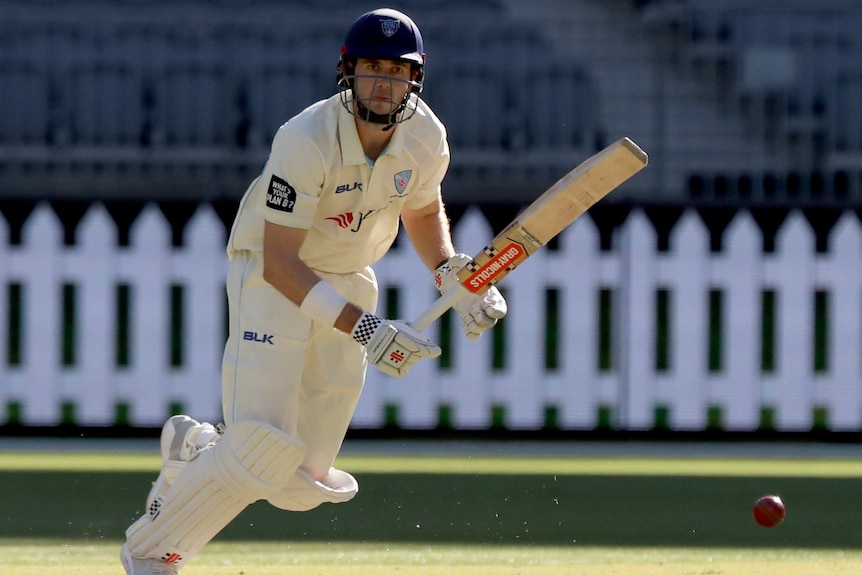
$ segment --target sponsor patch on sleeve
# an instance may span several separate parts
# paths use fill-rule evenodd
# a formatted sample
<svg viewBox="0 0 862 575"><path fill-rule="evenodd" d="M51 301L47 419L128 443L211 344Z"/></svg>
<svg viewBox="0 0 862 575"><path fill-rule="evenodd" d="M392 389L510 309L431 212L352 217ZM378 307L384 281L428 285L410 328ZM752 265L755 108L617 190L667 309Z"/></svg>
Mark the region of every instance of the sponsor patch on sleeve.
<svg viewBox="0 0 862 575"><path fill-rule="evenodd" d="M292 213L293 212L297 197L296 191L289 183L273 174L270 181L266 197L266 203L267 207L284 212Z"/></svg>

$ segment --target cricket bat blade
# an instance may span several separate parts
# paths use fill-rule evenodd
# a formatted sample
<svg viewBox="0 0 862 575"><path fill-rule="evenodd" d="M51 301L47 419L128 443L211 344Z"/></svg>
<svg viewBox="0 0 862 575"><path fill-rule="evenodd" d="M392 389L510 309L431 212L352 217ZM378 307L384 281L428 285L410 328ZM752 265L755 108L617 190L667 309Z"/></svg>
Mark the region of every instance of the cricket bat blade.
<svg viewBox="0 0 862 575"><path fill-rule="evenodd" d="M556 236L599 201L646 166L648 162L648 155L629 138L624 137L586 160L559 180L524 210L480 252L473 258L473 262L458 272L460 288L451 289L410 324L415 330L422 331L469 293L481 294L501 280L535 252Z"/></svg>

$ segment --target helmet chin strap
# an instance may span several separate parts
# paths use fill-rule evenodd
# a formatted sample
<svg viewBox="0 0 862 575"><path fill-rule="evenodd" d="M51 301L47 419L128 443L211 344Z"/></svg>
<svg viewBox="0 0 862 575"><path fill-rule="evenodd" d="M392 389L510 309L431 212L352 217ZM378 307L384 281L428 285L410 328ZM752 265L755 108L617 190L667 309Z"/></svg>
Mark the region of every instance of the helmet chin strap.
<svg viewBox="0 0 862 575"><path fill-rule="evenodd" d="M366 107L356 98L353 103L356 107L356 113L357 117L364 121L385 126L383 130L388 132L397 122L397 116L404 110L404 104L400 105L392 114L378 114L370 110Z"/></svg>

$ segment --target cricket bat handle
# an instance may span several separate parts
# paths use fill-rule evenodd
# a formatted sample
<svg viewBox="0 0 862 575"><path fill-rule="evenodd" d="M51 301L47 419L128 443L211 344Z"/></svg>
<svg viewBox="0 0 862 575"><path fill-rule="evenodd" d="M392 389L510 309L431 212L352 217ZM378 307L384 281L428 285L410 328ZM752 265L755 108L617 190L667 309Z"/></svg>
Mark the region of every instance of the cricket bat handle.
<svg viewBox="0 0 862 575"><path fill-rule="evenodd" d="M459 283L449 289L430 306L419 316L408 324L419 332L423 331L457 303L462 298L471 293Z"/></svg>

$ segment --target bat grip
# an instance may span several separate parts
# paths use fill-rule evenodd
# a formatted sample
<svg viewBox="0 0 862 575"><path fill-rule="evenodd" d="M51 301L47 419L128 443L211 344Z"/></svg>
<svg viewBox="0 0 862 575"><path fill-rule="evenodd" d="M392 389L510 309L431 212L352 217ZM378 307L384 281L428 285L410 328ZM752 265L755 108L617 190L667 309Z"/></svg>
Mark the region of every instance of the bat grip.
<svg viewBox="0 0 862 575"><path fill-rule="evenodd" d="M459 283L448 290L440 297L419 316L408 324L419 332L423 331L452 307L462 298L471 293Z"/></svg>

